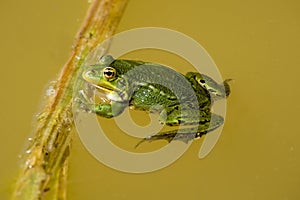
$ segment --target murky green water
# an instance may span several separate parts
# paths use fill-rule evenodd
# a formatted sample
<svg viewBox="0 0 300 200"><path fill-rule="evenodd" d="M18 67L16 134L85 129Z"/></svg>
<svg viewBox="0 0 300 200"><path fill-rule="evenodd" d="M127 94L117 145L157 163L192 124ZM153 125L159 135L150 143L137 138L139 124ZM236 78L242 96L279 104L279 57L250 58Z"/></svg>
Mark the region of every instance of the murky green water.
<svg viewBox="0 0 300 200"><path fill-rule="evenodd" d="M300 140L298 124L298 117L300 95L298 87L300 32L300 3L293 1L195 1L159 1L131 0L117 32L137 27L154 26L170 28L189 35L205 47L216 63L223 76L236 80L232 85L232 94L228 100L226 123L219 141L209 156L199 161L197 155L203 139L195 141L186 153L172 165L159 171L146 174L128 174L113 170L100 163L89 154L82 145L78 137L74 141L71 158L68 188L69 199L207 199L254 199L295 200L300 198ZM38 109L45 85L57 75L70 53L73 40L88 7L87 1L43 1L32 0L24 1L0 2L1 29L0 33L1 47L1 98L0 125L1 141L0 199L7 199L11 191L10 185L14 180L17 169L18 155L22 150L31 129L32 117ZM160 59L158 52L150 52L159 60L165 60L166 64L171 64L164 54Z"/></svg>

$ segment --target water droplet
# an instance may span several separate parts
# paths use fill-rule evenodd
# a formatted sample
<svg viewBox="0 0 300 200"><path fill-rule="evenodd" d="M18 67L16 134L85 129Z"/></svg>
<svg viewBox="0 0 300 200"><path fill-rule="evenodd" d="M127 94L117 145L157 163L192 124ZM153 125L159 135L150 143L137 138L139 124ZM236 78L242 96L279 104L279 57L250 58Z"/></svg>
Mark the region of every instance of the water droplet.
<svg viewBox="0 0 300 200"><path fill-rule="evenodd" d="M29 166L30 164L30 160L27 160L25 163L26 166Z"/></svg>
<svg viewBox="0 0 300 200"><path fill-rule="evenodd" d="M49 96L50 96L56 93L56 90L52 87L54 86L50 86L46 91L46 95Z"/></svg>

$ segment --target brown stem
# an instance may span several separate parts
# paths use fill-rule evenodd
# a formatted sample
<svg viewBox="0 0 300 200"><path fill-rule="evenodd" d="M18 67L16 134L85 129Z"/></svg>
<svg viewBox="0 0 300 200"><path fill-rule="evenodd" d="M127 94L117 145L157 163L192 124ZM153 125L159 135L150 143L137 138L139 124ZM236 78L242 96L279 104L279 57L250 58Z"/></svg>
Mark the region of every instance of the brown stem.
<svg viewBox="0 0 300 200"><path fill-rule="evenodd" d="M28 149L23 157L20 173L15 186L15 190L13 194L13 199L24 199L28 200L39 199L66 199L66 182L68 166L68 158L70 151L70 147L74 130L72 108L73 87L76 79L80 76L79 72L81 67L89 52L99 43L114 34L125 8L128 0L94 0L89 10L85 21L79 32L70 58L64 66L60 75L53 87L55 90L55 94L49 98L47 104L42 113L38 116L34 136Z"/></svg>

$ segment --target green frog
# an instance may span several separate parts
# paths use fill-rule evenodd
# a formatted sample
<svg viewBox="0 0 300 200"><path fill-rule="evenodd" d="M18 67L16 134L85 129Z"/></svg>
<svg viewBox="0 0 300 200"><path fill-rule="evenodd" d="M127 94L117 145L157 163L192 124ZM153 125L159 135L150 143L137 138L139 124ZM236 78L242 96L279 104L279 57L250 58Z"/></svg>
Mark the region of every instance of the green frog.
<svg viewBox="0 0 300 200"><path fill-rule="evenodd" d="M109 55L104 55L97 64L87 67L82 74L83 79L91 86L104 93L108 101L97 104L85 96L84 98L89 110L98 115L107 118L115 117L119 115L128 107L132 109L158 113L160 123L170 126L187 126L183 128L154 134L145 138L140 142L164 139L169 142L173 140L179 140L187 142L208 133L222 125L224 121L223 117L211 112L212 104L217 100L226 98L230 93L230 88L228 82L230 79L225 80L223 83L219 84L211 78L209 76L195 72L189 72L184 75L177 72L169 67L153 63L133 60L115 59Z"/></svg>

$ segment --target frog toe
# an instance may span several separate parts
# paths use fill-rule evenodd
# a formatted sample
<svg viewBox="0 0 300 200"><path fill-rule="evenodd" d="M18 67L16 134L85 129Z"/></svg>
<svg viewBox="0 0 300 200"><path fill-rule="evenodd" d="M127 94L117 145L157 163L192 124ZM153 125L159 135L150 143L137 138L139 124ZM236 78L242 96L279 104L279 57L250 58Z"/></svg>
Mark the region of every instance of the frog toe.
<svg viewBox="0 0 300 200"><path fill-rule="evenodd" d="M149 136L143 139L136 144L135 147L136 149L141 144L145 142L150 142L160 140L167 140L169 144L172 141L176 135L176 133L174 134L159 133L159 134Z"/></svg>

